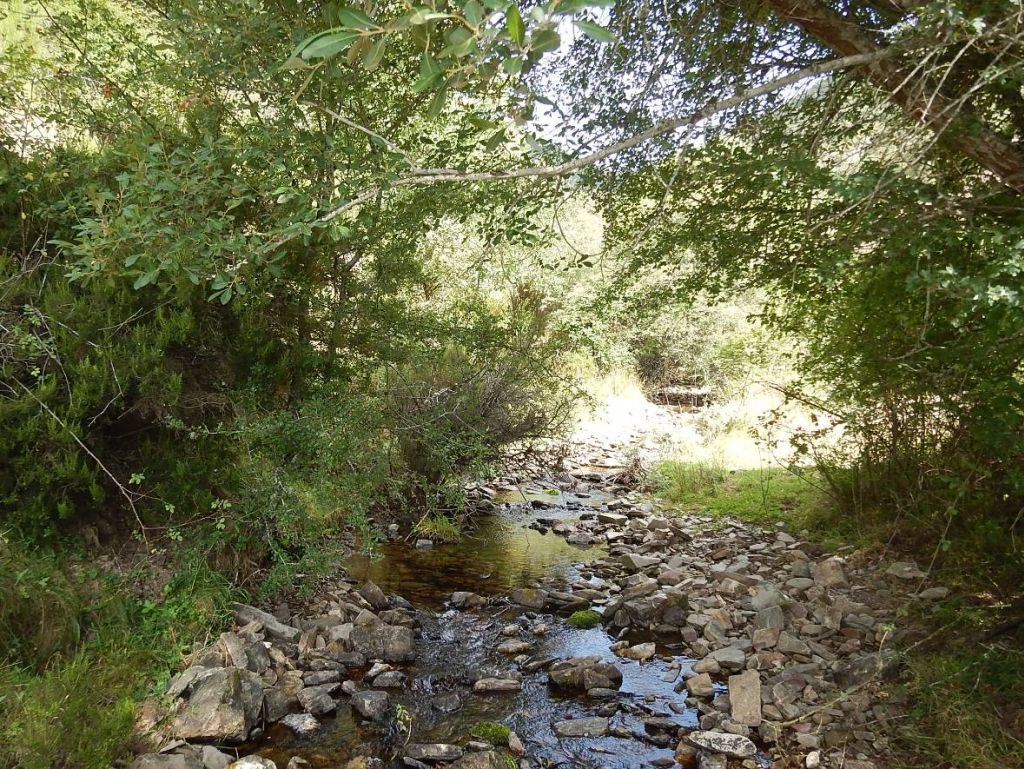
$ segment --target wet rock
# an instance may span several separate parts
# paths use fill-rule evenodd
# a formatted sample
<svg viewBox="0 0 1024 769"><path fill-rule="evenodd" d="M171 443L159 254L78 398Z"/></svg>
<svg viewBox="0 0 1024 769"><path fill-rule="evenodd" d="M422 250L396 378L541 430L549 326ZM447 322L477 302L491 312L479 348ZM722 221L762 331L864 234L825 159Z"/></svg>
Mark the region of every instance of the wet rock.
<svg viewBox="0 0 1024 769"><path fill-rule="evenodd" d="M656 645L652 642L650 642L630 647L624 648L617 652L618 655L626 658L641 661L647 661L654 657L656 652Z"/></svg>
<svg viewBox="0 0 1024 769"><path fill-rule="evenodd" d="M403 662L412 660L415 655L415 644L413 630L407 627L382 624L360 624L356 623L351 630L349 642L354 650L370 658L379 658L389 662Z"/></svg>
<svg viewBox="0 0 1024 769"><path fill-rule="evenodd" d="M420 550L431 549L434 543L428 539L417 539L415 543L415 549Z"/></svg>
<svg viewBox="0 0 1024 769"><path fill-rule="evenodd" d="M203 745L200 752L202 763L204 769L225 769L232 762L233 758L227 754L210 745Z"/></svg>
<svg viewBox="0 0 1024 769"><path fill-rule="evenodd" d="M520 588L512 591L510 598L515 604L536 610L542 610L548 602L548 595L546 591L533 588Z"/></svg>
<svg viewBox="0 0 1024 769"><path fill-rule="evenodd" d="M464 752L462 748L456 745L440 743L412 743L406 746L405 752L407 756L419 761L424 761L432 763L453 761L462 757Z"/></svg>
<svg viewBox="0 0 1024 769"><path fill-rule="evenodd" d="M406 674L401 671L387 671L377 676L373 679L372 686L379 689L396 689L403 688L406 684L407 678Z"/></svg>
<svg viewBox="0 0 1024 769"><path fill-rule="evenodd" d="M236 602L231 602L230 607L236 621L241 625L246 625L252 622L258 622L269 636L293 643L297 641L301 633L299 629L282 623L273 615L254 607Z"/></svg>
<svg viewBox="0 0 1024 769"><path fill-rule="evenodd" d="M506 655L516 655L524 653L528 651L532 648L532 644L526 641L516 640L510 640L502 643L495 649L498 653Z"/></svg>
<svg viewBox="0 0 1024 769"><path fill-rule="evenodd" d="M386 692L378 691L364 691L353 694L350 701L353 708L364 718L377 721L383 718L390 706L390 697Z"/></svg>
<svg viewBox="0 0 1024 769"><path fill-rule="evenodd" d="M442 713L449 714L462 710L463 702L460 696L454 692L439 695L431 700L431 706L436 710Z"/></svg>
<svg viewBox="0 0 1024 769"><path fill-rule="evenodd" d="M728 686L731 716L733 721L751 727L757 727L762 721L761 704L761 693L760 678L757 670L747 670L739 674L730 676L728 680Z"/></svg>
<svg viewBox="0 0 1024 769"><path fill-rule="evenodd" d="M487 599L475 593L462 591L458 591L451 594L450 602L453 607L457 609L476 609L487 605Z"/></svg>
<svg viewBox="0 0 1024 769"><path fill-rule="evenodd" d="M699 769L727 769L728 763L726 757L720 754L700 751L697 768Z"/></svg>
<svg viewBox="0 0 1024 769"><path fill-rule="evenodd" d="M323 715L333 712L337 706L331 694L338 688L338 684L329 684L305 688L298 692L297 699L303 708L314 716Z"/></svg>
<svg viewBox="0 0 1024 769"><path fill-rule="evenodd" d="M291 732L300 737L309 737L317 733L320 728L320 724L314 716L307 713L300 714L289 714L280 719L280 723L287 727Z"/></svg>
<svg viewBox="0 0 1024 769"><path fill-rule="evenodd" d="M587 691L594 688L613 689L617 690L622 684L622 673L616 666L610 663L601 662L598 656L572 658L552 664L548 671L549 679L551 683L559 687Z"/></svg>
<svg viewBox="0 0 1024 769"><path fill-rule="evenodd" d="M722 732L708 731L697 731L687 735L690 743L704 750L732 757L743 758L753 756L756 752L756 747L750 739L741 735L730 734Z"/></svg>
<svg viewBox="0 0 1024 769"><path fill-rule="evenodd" d="M243 742L257 721L263 705L263 691L261 679L255 673L237 668L224 668L219 670L194 685L191 694L184 707L177 715L172 726L172 732L181 739L202 741Z"/></svg>
<svg viewBox="0 0 1024 769"><path fill-rule="evenodd" d="M597 737L606 736L609 732L610 723L608 718L598 717L587 717L556 722L551 726L557 737Z"/></svg>
<svg viewBox="0 0 1024 769"><path fill-rule="evenodd" d="M473 691L479 693L490 693L513 692L521 691L522 687L522 682L514 679L490 678L484 678L475 682L473 686Z"/></svg>

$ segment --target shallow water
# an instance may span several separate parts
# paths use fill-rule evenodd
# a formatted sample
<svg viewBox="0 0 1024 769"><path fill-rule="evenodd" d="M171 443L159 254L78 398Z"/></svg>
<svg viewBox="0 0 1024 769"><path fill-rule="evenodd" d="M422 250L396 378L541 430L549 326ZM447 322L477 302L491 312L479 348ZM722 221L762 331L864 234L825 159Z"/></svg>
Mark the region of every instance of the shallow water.
<svg viewBox="0 0 1024 769"><path fill-rule="evenodd" d="M570 520L600 507L609 495L548 494L534 489L511 505L506 499L498 513L477 518L475 530L459 542L418 551L404 542L387 544L377 559L354 555L345 564L351 578L375 581L386 593L404 596L421 610L422 630L415 663L403 667L412 682L406 690L391 692L393 702L401 703L412 716L411 742L466 742L473 726L486 720L504 723L520 736L532 761L549 766L636 768L673 755L673 750L652 745L644 731L644 716L670 716L679 726L696 727L697 712L683 707L685 696L672 688L690 661L659 645L658 657L644 664L615 657L609 647L614 641L601 627L578 631L556 617L543 617L550 630L544 637L520 636L534 641L533 659L595 655L618 664L624 679L617 701L620 707L611 724L627 728L634 736L558 740L551 730L552 721L594 715L605 703L562 695L548 685L546 673L524 673L522 692L507 694L473 694L470 685L479 677L517 670L513 661L493 651L502 640L501 628L513 622L531 625L518 607L495 605L474 613L443 610L445 601L458 589L492 596L544 580L547 584L574 581L587 564L605 554L605 547L575 547L553 533L543 534L527 526L539 520ZM277 726L260 752L282 765L296 754L310 761L314 769L338 767L360 752L381 756L397 751L378 730L360 723L344 699L334 717L325 720L322 731L315 739L298 740ZM456 691L464 702L460 711L445 715L432 706L432 699ZM534 509L527 505L535 497L558 507Z"/></svg>

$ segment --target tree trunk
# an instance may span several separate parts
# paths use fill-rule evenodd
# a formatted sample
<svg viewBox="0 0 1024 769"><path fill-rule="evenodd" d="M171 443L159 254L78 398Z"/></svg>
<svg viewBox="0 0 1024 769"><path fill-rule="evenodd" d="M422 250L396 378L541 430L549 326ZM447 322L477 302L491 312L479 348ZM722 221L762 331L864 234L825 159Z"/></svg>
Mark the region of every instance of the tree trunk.
<svg viewBox="0 0 1024 769"><path fill-rule="evenodd" d="M1019 147L986 126L967 104L959 104L937 91L926 74L915 74L908 79L908 73L891 59L882 59L863 66L862 71L868 80L881 89L913 119L935 131L945 145L972 159L995 176L1002 184L1020 193L1024 193L1024 156ZM798 26L821 43L842 56L873 53L883 48L854 21L844 18L818 0L768 0L769 4L782 19Z"/></svg>

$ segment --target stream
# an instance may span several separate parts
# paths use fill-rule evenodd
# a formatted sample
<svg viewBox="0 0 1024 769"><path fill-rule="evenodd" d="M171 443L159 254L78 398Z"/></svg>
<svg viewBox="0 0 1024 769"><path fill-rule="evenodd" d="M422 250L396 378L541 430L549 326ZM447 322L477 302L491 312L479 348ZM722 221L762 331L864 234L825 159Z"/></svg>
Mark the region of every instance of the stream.
<svg viewBox="0 0 1024 769"><path fill-rule="evenodd" d="M466 591L487 597L507 596L514 588L542 586L548 589L600 587L602 582L586 566L607 554L606 545L574 545L549 530L556 525L594 517L615 496L599 482L592 485L575 482L572 491L562 490L549 478L540 483L498 493L459 542L418 549L405 542L386 542L375 558L352 554L344 564L349 578L357 582L372 581L386 593L407 598L419 611L421 626L415 662L398 667L409 676L406 688L391 691L392 702L404 706L412 717L410 743L466 743L474 726L484 722L499 722L511 728L525 744L527 755L542 765L625 767L673 765L675 743L645 729L645 719L660 718L663 728L671 724L696 729L698 713L684 705L686 694L673 690L690 661L671 646L658 645L658 655L643 663L617 657L610 648L615 641L603 628L575 629L563 617L528 611L498 598L475 611L456 611L448 605L453 592ZM545 624L546 633L536 636L528 655L531 662L593 655L617 664L624 677L616 698L604 701L564 695L550 686L543 671L523 674L522 692L475 694L470 685L484 674L507 675L517 664L494 649L505 639L500 631L511 624L519 624L526 630ZM381 732L360 719L343 700L315 737L298 739L279 725L271 728L258 752L283 766L293 755L306 759L314 769L341 766L356 755L386 755L389 748ZM614 713L612 736L593 738L557 738L551 729L553 721ZM628 636L635 643L654 639Z"/></svg>

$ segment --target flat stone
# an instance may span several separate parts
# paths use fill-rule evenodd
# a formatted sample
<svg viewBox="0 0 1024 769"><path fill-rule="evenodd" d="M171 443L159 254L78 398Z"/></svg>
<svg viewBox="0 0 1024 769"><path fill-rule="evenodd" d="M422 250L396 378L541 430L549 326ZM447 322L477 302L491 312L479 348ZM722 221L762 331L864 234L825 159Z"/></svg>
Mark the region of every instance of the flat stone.
<svg viewBox="0 0 1024 769"><path fill-rule="evenodd" d="M747 670L729 677L728 682L730 709L732 720L740 724L751 727L757 727L762 721L761 702L761 689L759 673L755 670Z"/></svg>
<svg viewBox="0 0 1024 769"><path fill-rule="evenodd" d="M473 691L479 693L514 692L522 690L522 682L514 679L484 678L475 682L473 686Z"/></svg>
<svg viewBox="0 0 1024 769"><path fill-rule="evenodd" d="M722 668L728 669L739 670L744 668L746 663L746 656L743 650L733 646L727 646L712 652L709 656L720 664Z"/></svg>
<svg viewBox="0 0 1024 769"><path fill-rule="evenodd" d="M756 746L749 738L739 735L713 731L697 731L689 734L688 738L691 743L699 748L737 758L746 758L752 756L756 753Z"/></svg>
<svg viewBox="0 0 1024 769"><path fill-rule="evenodd" d="M262 625L267 634L276 638L293 643L297 641L302 632L298 629L283 623L271 614L255 607L235 602L231 602L230 607L236 621L241 625L246 625L252 622L257 622Z"/></svg>
<svg viewBox="0 0 1024 769"><path fill-rule="evenodd" d="M200 759L196 754L190 752L185 754L163 754L155 753L140 755L135 758L130 765L130 769L203 769L203 765Z"/></svg>
<svg viewBox="0 0 1024 769"><path fill-rule="evenodd" d="M553 730L557 737L598 737L605 736L609 733L610 723L608 718L600 717L587 717L576 719L560 721L553 724Z"/></svg>
<svg viewBox="0 0 1024 769"><path fill-rule="evenodd" d="M524 653L528 651L532 648L532 644L526 641L518 640L510 640L502 643L496 648L496 652L507 655L516 655Z"/></svg>
<svg viewBox="0 0 1024 769"><path fill-rule="evenodd" d="M475 752L468 753L449 766L448 769L507 769L507 766L502 755L496 751L490 750Z"/></svg>
<svg viewBox="0 0 1024 769"><path fill-rule="evenodd" d="M519 588L511 592L510 597L513 603L533 609L538 611L543 609L547 603L548 595L546 591L533 588Z"/></svg>
<svg viewBox="0 0 1024 769"><path fill-rule="evenodd" d="M654 657L656 652L656 646L654 642L650 642L622 649L617 652L619 656L640 661L647 661Z"/></svg>
<svg viewBox="0 0 1024 769"><path fill-rule="evenodd" d="M448 762L461 758L465 752L459 745L439 743L411 743L405 747L405 754L418 761L435 762Z"/></svg>
<svg viewBox="0 0 1024 769"><path fill-rule="evenodd" d="M620 561L625 567L634 571L639 571L660 563L661 559L656 557L639 555L639 554L630 553L622 556Z"/></svg>

